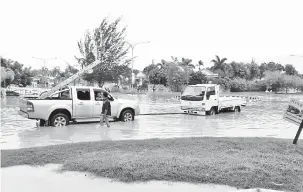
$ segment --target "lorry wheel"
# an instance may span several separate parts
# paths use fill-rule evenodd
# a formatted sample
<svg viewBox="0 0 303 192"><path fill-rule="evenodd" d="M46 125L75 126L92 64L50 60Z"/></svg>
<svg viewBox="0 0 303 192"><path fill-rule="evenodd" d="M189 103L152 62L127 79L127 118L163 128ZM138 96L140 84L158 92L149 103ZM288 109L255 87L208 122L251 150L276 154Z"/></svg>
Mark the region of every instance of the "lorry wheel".
<svg viewBox="0 0 303 192"><path fill-rule="evenodd" d="M234 112L240 112L241 110L239 106L237 106L234 108Z"/></svg>
<svg viewBox="0 0 303 192"><path fill-rule="evenodd" d="M59 114L55 114L51 119L51 125L56 127L61 126L67 126L69 123L69 119L67 115L62 113L57 113Z"/></svg>
<svg viewBox="0 0 303 192"><path fill-rule="evenodd" d="M209 115L216 115L216 109L215 108L211 108L210 112L209 110Z"/></svg>
<svg viewBox="0 0 303 192"><path fill-rule="evenodd" d="M134 113L130 110L127 110L123 111L120 117L120 120L125 122L128 121L133 121L134 119Z"/></svg>

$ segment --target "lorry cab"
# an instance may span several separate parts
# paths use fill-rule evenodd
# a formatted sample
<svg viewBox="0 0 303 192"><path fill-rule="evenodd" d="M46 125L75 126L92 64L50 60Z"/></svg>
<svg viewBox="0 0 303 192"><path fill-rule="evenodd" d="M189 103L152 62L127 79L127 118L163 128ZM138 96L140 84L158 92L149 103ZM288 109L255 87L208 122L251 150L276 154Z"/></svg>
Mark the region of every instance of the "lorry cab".
<svg viewBox="0 0 303 192"><path fill-rule="evenodd" d="M195 85L191 85L187 86L181 96L181 110L186 113L197 114L205 115L206 112L213 106L218 106L219 104L219 85L213 84L199 84Z"/></svg>
<svg viewBox="0 0 303 192"><path fill-rule="evenodd" d="M233 110L240 110L241 103L242 101L237 98L221 98L219 94L219 85L215 84L199 84L195 85L190 85L185 88L184 92L182 92L181 97L181 109L183 113L202 115L206 115L208 114L213 115L218 113L222 110L224 109Z"/></svg>

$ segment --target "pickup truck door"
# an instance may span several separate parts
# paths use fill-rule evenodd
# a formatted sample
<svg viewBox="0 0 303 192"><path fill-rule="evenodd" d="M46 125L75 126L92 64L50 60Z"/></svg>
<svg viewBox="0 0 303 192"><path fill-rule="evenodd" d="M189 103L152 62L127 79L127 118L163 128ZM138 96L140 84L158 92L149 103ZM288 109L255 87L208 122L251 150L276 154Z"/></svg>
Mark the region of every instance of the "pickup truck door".
<svg viewBox="0 0 303 192"><path fill-rule="evenodd" d="M94 97L92 103L93 101L93 118L100 117L101 115L103 103L103 94L104 90L100 89L93 89L94 93Z"/></svg>
<svg viewBox="0 0 303 192"><path fill-rule="evenodd" d="M105 90L99 89L94 89L94 93L93 104L94 107L93 112L93 118L100 117L102 111L103 101L103 92L107 92ZM112 117L116 117L117 112L118 108L118 103L112 95L108 93L111 105L111 115Z"/></svg>
<svg viewBox="0 0 303 192"><path fill-rule="evenodd" d="M93 114L92 94L90 93L92 92L90 88L76 88L75 93L76 91L74 98L74 102L75 118L92 118Z"/></svg>

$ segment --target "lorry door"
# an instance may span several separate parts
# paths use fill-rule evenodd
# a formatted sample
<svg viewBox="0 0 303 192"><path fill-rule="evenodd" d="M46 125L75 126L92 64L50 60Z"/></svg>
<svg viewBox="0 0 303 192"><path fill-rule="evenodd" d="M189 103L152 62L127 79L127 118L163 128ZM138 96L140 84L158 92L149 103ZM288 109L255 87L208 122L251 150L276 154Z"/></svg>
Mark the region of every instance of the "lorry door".
<svg viewBox="0 0 303 192"><path fill-rule="evenodd" d="M76 88L76 92L74 98L74 102L75 118L92 118L93 114L93 106L92 102L91 89L89 88Z"/></svg>
<svg viewBox="0 0 303 192"><path fill-rule="evenodd" d="M93 118L101 117L100 116L102 111L103 101L104 97L103 99L103 94L104 90L100 89L93 88L95 89L93 89L94 93L94 97L92 103L93 101Z"/></svg>
<svg viewBox="0 0 303 192"><path fill-rule="evenodd" d="M219 102L218 93L218 89L217 91L215 86L212 86L207 88L206 97L206 101L210 107L213 106L218 106Z"/></svg>

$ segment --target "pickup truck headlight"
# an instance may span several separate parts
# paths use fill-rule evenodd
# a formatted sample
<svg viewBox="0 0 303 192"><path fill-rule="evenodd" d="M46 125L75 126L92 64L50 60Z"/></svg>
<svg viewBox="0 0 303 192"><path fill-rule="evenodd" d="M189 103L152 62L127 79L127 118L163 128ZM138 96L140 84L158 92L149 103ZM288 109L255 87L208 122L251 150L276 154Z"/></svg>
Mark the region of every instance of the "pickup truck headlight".
<svg viewBox="0 0 303 192"><path fill-rule="evenodd" d="M28 101L27 104L27 111L30 112L34 112L34 108L33 103L32 103Z"/></svg>

